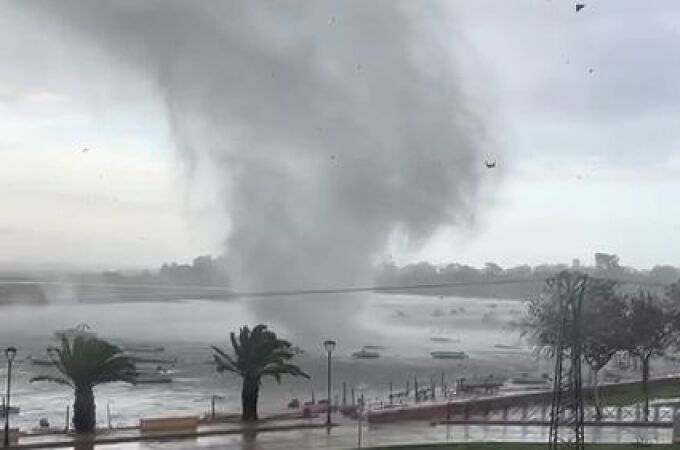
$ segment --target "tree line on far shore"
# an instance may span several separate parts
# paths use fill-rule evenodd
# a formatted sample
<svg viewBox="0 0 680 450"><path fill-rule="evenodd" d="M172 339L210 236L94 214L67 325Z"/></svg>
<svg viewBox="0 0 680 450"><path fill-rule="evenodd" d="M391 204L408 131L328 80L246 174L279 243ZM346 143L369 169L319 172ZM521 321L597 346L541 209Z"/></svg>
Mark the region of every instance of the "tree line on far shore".
<svg viewBox="0 0 680 450"><path fill-rule="evenodd" d="M669 284L680 279L680 268L667 265L658 265L649 270L641 270L621 265L618 257L612 254L595 253L594 265L583 265L576 258L570 265L562 264L521 265L505 268L490 261L482 268L456 263L436 265L426 262L398 266L392 261L386 261L373 267L374 285L391 287L408 286L402 289L390 289L390 292L397 292L432 295L492 298L525 299L541 293L545 279L564 270L571 269L602 278L609 278L636 283L650 283ZM224 256L216 257L205 255L194 258L190 263L165 263L155 270L131 271L111 271L67 274L61 273L34 275L15 273L0 274L0 279L21 280L21 283L0 285L0 305L13 303L36 304L46 304L54 297L61 297L68 291L72 301L90 303L97 302L170 300L196 294L196 287L210 286L229 289L230 281L227 260ZM38 283L43 279L61 281L69 284L68 289L61 291L56 286L46 287ZM460 283L464 285L433 288L413 288L413 286L446 283ZM25 282L36 281L35 286Z"/></svg>
<svg viewBox="0 0 680 450"><path fill-rule="evenodd" d="M638 283L655 283L667 285L680 280L680 268L667 265L658 265L649 270L641 270L621 265L617 255L604 253L594 253L594 265L584 265L575 258L571 265L563 264L522 265L506 268L492 262L487 262L483 268L478 268L468 265L455 263L444 265L436 265L426 262L398 266L392 261L386 261L376 267L375 286L411 286L450 283L470 283L469 285L432 288L406 288L401 292L428 295L436 295L489 298L524 299L534 297L543 291L545 279L565 270L576 270L594 277L615 279L623 282Z"/></svg>

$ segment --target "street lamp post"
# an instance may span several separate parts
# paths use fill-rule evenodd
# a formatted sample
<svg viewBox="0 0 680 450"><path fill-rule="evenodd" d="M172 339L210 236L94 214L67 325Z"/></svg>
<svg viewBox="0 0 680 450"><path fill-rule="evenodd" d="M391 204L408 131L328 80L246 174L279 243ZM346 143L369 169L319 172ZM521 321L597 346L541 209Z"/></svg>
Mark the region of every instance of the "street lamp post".
<svg viewBox="0 0 680 450"><path fill-rule="evenodd" d="M327 353L327 389L328 393L327 398L327 416L326 424L329 428L331 424L331 388L332 384L331 371L331 355L336 346L336 342L332 340L326 340L323 345Z"/></svg>
<svg viewBox="0 0 680 450"><path fill-rule="evenodd" d="M5 414L4 437L4 447L9 447L10 442L9 437L9 420L11 403L10 399L11 391L11 382L12 364L17 352L16 348L12 347L8 347L5 351L8 366L7 373L6 399L5 408L4 414Z"/></svg>

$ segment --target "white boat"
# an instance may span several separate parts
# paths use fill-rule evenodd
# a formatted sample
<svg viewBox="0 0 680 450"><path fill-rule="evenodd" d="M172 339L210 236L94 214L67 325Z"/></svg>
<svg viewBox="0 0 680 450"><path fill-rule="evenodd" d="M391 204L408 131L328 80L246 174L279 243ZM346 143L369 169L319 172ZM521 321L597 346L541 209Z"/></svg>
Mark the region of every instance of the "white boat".
<svg viewBox="0 0 680 450"><path fill-rule="evenodd" d="M521 350L521 347L517 345L501 344L496 344L495 343L494 348L508 350Z"/></svg>
<svg viewBox="0 0 680 450"><path fill-rule="evenodd" d="M137 364L159 364L172 365L177 362L177 358L161 358L147 357L136 355L130 355L130 354L126 356L128 356L131 360Z"/></svg>
<svg viewBox="0 0 680 450"><path fill-rule="evenodd" d="M460 343L460 339L455 338L441 337L435 337L430 337L430 341L440 343Z"/></svg>
<svg viewBox="0 0 680 450"><path fill-rule="evenodd" d="M120 346L122 350L133 353L159 353L164 352L165 348L159 345L143 344L124 344Z"/></svg>
<svg viewBox="0 0 680 450"><path fill-rule="evenodd" d="M429 354L435 359L453 359L460 360L469 358L469 355L463 351L433 351Z"/></svg>
<svg viewBox="0 0 680 450"><path fill-rule="evenodd" d="M380 353L376 351L371 351L364 348L362 350L352 353L352 357L354 358L363 359L375 359L380 357Z"/></svg>
<svg viewBox="0 0 680 450"><path fill-rule="evenodd" d="M169 376L157 373L151 372L142 372L137 374L136 379L136 383L141 384L163 384L172 382L172 378Z"/></svg>
<svg viewBox="0 0 680 450"><path fill-rule="evenodd" d="M530 377L528 373L522 373L520 377L516 377L509 380L510 384L520 385L537 386L546 385L550 383L550 379L547 377Z"/></svg>
<svg viewBox="0 0 680 450"><path fill-rule="evenodd" d="M55 364L51 359L43 357L38 357L28 356L26 359L30 362L35 365L44 366L52 366Z"/></svg>

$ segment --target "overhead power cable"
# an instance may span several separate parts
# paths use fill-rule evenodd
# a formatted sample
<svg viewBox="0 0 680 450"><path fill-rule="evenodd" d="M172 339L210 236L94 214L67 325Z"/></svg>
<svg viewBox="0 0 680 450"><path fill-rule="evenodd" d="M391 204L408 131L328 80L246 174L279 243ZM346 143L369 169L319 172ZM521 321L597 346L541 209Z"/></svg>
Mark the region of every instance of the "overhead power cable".
<svg viewBox="0 0 680 450"><path fill-rule="evenodd" d="M284 296L338 294L369 292L393 292L479 286L508 285L524 283L544 283L553 275L542 277L520 278L489 280L455 281L451 282L416 284L345 287L288 289L242 292L232 291L225 287L221 286L191 285L107 283L81 283L77 281L49 280L0 280L0 286L25 285L57 286L72 287L109 289L137 289L142 288L163 290L169 293L181 293L188 297L198 294L195 297L206 298L265 297ZM626 280L604 277L591 277L590 279L611 281L623 285L630 285L650 287L667 287L669 284L651 281L640 281ZM157 297L158 292L151 294L151 297Z"/></svg>

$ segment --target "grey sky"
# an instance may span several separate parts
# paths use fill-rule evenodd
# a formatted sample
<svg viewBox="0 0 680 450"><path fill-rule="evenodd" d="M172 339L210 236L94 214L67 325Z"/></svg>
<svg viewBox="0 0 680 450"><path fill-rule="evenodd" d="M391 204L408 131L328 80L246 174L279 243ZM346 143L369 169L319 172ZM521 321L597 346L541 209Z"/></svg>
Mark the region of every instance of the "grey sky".
<svg viewBox="0 0 680 450"><path fill-rule="evenodd" d="M446 27L429 37L434 48L450 46L465 94L474 100L489 134L478 156L480 168L485 157L498 157L498 171L482 171L474 210L454 227L442 227L422 250L414 250L397 233L386 250L371 249L376 257L390 253L401 261L425 258L437 261L460 261L480 264L490 259L509 264L568 261L573 257L588 258L596 250L620 253L623 262L644 267L657 263L680 264L680 208L674 200L680 192L680 6L674 0L647 2L622 0L592 1L577 15L572 2L527 0L446 1ZM134 32L121 29L113 52L89 37L93 31L74 32L70 24L41 16L38 8L24 8L19 1L0 3L0 201L6 212L0 227L0 259L5 262L63 262L71 264L144 265L220 250L230 224L219 198L221 186L209 177L188 177L171 135L163 95L135 60L120 54L125 45L134 45ZM333 14L333 3L324 3L314 12L320 16L316 38L344 43L344 51L360 51L366 44L341 34L329 22L342 23L342 13ZM370 23L379 10L365 9L365 20ZM155 37L172 41L172 29L160 34ZM371 77L370 63L363 63L364 76Z"/></svg>

